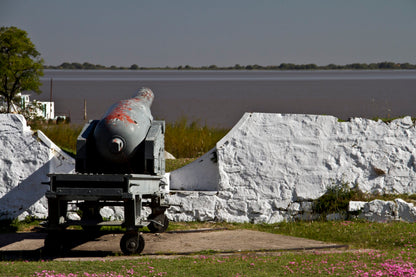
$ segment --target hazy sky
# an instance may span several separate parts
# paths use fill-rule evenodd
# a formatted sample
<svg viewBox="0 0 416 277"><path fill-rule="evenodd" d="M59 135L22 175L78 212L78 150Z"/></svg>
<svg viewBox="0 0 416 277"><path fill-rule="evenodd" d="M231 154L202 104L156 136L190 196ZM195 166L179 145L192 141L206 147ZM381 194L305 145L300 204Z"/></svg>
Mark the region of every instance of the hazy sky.
<svg viewBox="0 0 416 277"><path fill-rule="evenodd" d="M88 62L105 65L128 66L135 64L142 66L172 66L185 65L198 66L215 64L221 66L241 64L277 65L284 62L289 63L344 64L358 62L376 62L387 61L416 63L416 0L252 0L203 0L124 0L73 0L69 1L51 0L0 0L0 26L16 26L27 31L47 65L58 65L64 62Z"/></svg>

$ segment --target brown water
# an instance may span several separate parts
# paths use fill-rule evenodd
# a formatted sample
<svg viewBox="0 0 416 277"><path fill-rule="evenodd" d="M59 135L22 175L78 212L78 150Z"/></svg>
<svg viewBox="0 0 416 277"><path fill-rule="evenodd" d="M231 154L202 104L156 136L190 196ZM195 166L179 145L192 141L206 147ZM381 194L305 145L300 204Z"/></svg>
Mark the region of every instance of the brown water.
<svg viewBox="0 0 416 277"><path fill-rule="evenodd" d="M155 118L172 122L184 116L190 120L198 120L211 126L232 127L245 112L300 113L333 115L343 119L351 117L394 117L406 115L416 116L416 71L116 71L46 70L42 79L43 84L41 88L44 93L31 97L41 100L50 100L50 80L53 80L52 98L55 103L56 114L69 115L74 123L83 123L84 105L84 98L87 102L88 119L99 119L111 104L121 99L129 98L141 87L146 86L152 89L155 94L155 100L152 107L152 113Z"/></svg>

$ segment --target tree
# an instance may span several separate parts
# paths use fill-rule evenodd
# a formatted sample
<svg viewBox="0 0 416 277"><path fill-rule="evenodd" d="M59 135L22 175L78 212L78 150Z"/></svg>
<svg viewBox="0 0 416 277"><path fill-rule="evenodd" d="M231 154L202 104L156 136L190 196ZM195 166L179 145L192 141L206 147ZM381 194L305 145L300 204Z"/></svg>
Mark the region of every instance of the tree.
<svg viewBox="0 0 416 277"><path fill-rule="evenodd" d="M131 70L135 70L139 69L138 65L136 64L132 64L130 67Z"/></svg>
<svg viewBox="0 0 416 277"><path fill-rule="evenodd" d="M10 112L12 103L17 100L18 93L27 90L31 90L37 93L41 93L39 88L41 84L39 77L43 75L43 59L40 58L40 53L36 50L34 45L28 37L27 32L12 26L13 27L0 27L0 82L1 80L0 95L3 96L7 104L7 113Z"/></svg>

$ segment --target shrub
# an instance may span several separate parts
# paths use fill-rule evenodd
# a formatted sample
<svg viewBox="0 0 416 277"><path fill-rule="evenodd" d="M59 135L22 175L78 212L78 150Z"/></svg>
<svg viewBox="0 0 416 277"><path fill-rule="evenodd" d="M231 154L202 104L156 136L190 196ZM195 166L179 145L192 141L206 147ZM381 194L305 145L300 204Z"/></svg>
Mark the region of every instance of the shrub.
<svg viewBox="0 0 416 277"><path fill-rule="evenodd" d="M331 213L342 213L346 214L348 210L349 203L359 192L358 188L355 186L352 190L347 183L342 183L340 184L336 184L327 188L327 190L324 195L315 200L313 204L313 208L314 212L320 214L324 216Z"/></svg>

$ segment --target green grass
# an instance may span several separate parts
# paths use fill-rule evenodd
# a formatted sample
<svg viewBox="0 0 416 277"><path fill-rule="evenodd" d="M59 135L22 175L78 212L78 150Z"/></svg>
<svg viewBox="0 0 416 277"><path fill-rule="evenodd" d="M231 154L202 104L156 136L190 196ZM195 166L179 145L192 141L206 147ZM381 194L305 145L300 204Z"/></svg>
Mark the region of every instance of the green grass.
<svg viewBox="0 0 416 277"><path fill-rule="evenodd" d="M57 261L0 261L0 276L151 276L262 276L301 275L305 276L328 275L353 276L415 276L416 272L416 225L402 222L382 223L372 223L364 221L343 221L327 222L320 221L316 222L298 222L271 224L243 224L195 222L181 223L171 223L169 230L177 230L201 228L214 228L247 229L295 236L341 244L347 244L351 245L351 250L330 252L324 250L309 252L275 252L263 254L253 253L244 253L226 256L208 250L195 256L158 258L145 256L141 257L137 256L132 259L124 259L120 257L107 257L97 261L73 261L69 262Z"/></svg>
<svg viewBox="0 0 416 277"><path fill-rule="evenodd" d="M281 276L285 275L300 276L336 275L345 276L371 276L371 274L394 273L396 272L400 274L391 274L391 276L415 276L401 274L406 270L411 273L415 273L407 259L414 260L415 255L410 252L402 253L398 252L390 253L382 253L374 251L367 251L360 253L308 253L301 255L294 253L280 253L276 255L264 256L245 254L237 256L220 256L200 255L196 257L186 257L171 259L144 258L132 260L115 260L107 259L100 261L73 261L62 262L50 261L28 262L21 261L17 262L2 262L0 272L2 276L127 276Z"/></svg>
<svg viewBox="0 0 416 277"><path fill-rule="evenodd" d="M71 155L75 155L76 151L76 144L77 138L81 131L83 126L82 125L66 124L43 124L41 125L37 124L30 127L34 130L41 130L43 133L63 150L71 154Z"/></svg>
<svg viewBox="0 0 416 277"><path fill-rule="evenodd" d="M250 224L243 227L250 229L278 234L282 234L328 242L343 244L347 244L351 247L356 249L363 248L368 248L382 250L396 250L409 245L416 246L416 224L403 222L377 223L355 220L350 221L327 221L299 222L281 223L269 225L267 224Z"/></svg>
<svg viewBox="0 0 416 277"><path fill-rule="evenodd" d="M218 141L228 133L229 129L208 127L207 125L202 125L197 121L189 122L185 117L175 122L166 124L165 143L165 149L177 158L196 158L213 148Z"/></svg>
<svg viewBox="0 0 416 277"><path fill-rule="evenodd" d="M166 160L166 172L170 172L177 169L182 167L194 161L197 158L177 158L179 159L174 159Z"/></svg>

